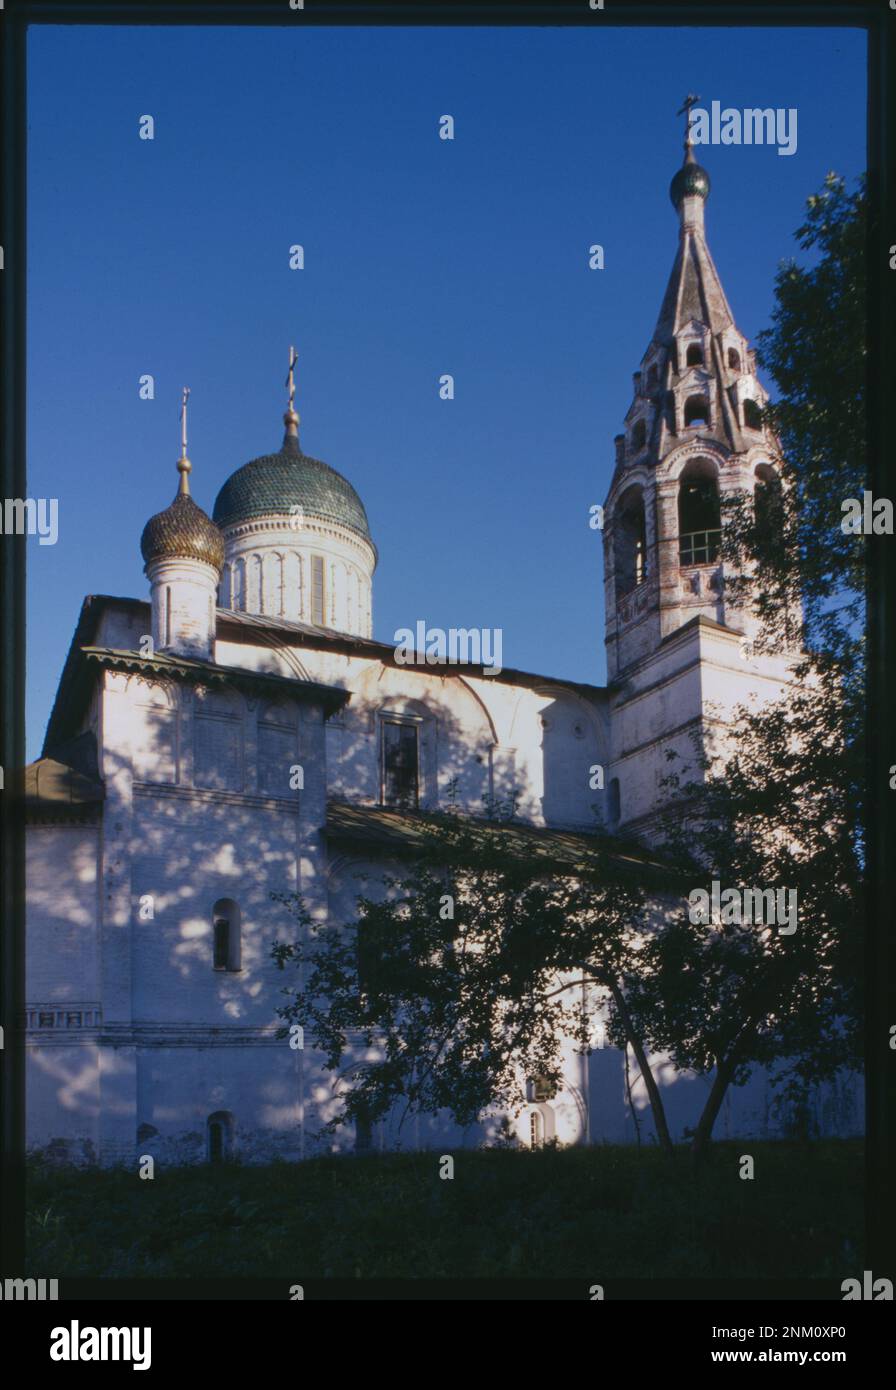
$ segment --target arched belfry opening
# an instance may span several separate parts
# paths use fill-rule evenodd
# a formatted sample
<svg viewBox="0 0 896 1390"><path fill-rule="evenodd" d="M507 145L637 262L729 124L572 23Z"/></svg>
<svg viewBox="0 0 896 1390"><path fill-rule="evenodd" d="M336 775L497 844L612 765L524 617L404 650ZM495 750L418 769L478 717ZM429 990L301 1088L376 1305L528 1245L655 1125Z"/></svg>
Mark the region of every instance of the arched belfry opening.
<svg viewBox="0 0 896 1390"><path fill-rule="evenodd" d="M711 427L711 419L709 401L704 395L694 394L687 398L684 405L684 424L685 428L697 426Z"/></svg>
<svg viewBox="0 0 896 1390"><path fill-rule="evenodd" d="M647 554L646 521L643 493L640 487L634 485L624 493L617 507L614 528L615 580L617 597L627 594L647 580Z"/></svg>
<svg viewBox="0 0 896 1390"><path fill-rule="evenodd" d="M716 563L719 554L721 537L720 507L716 467L709 459L694 459L687 464L679 480L678 511L680 564L687 566Z"/></svg>
<svg viewBox="0 0 896 1390"><path fill-rule="evenodd" d="M762 428L762 414L760 406L752 399L748 398L743 401L743 419L745 427L759 432Z"/></svg>

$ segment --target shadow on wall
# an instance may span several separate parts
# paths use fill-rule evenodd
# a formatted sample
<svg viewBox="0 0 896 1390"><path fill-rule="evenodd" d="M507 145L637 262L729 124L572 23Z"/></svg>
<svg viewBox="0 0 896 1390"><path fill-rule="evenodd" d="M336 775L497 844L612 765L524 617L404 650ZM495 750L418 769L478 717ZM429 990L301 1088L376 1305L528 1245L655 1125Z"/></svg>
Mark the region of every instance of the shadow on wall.
<svg viewBox="0 0 896 1390"><path fill-rule="evenodd" d="M542 760L544 784L541 807L545 824L582 830L594 830L608 823L608 791L606 778L608 759L606 735L599 712L584 699L571 695L564 699L554 698L545 706L540 715Z"/></svg>
<svg viewBox="0 0 896 1390"><path fill-rule="evenodd" d="M301 709L283 701L252 707L239 690L198 691L130 678L141 723L134 761L105 750L104 910L97 997L105 1012L100 1026L52 1047L38 1029L32 1057L34 1127L39 1141L72 1159L99 1151L102 1162L131 1161L137 1152L165 1154L186 1162L266 1153L300 1157L299 1131L304 1120L308 1135L335 1107L333 1081L310 1050L299 1055L277 1036L284 978L269 954L274 941L289 939L293 923L269 894L301 891L317 916L326 915L329 892L320 823L306 820L304 791L289 782L294 768L308 759ZM542 736L544 795L521 786L512 762L495 766L495 733L478 698L455 678L439 682L451 700L432 697L433 674L417 678L422 694L408 693L414 674L381 667L358 689L327 737L339 756L334 778L344 799L376 806L387 792L382 763L385 725L412 730L417 760L416 790L408 809L448 808L481 815L515 802L520 813L570 823L570 783L583 781L581 823L594 825L588 776L598 735L595 712L574 698L548 702ZM58 956L60 943L99 930L41 902L41 927L28 937L31 950ZM435 1132L421 1119L414 1147ZM129 799L133 808L133 831L126 822ZM382 872L383 864L373 859L368 872ZM305 766L306 779L323 770Z"/></svg>

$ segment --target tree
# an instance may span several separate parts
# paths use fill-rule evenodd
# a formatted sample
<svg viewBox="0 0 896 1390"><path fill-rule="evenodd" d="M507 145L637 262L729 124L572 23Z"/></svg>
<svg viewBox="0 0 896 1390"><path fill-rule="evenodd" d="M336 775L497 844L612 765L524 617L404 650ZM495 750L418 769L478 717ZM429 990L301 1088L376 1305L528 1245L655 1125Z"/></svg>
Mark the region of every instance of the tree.
<svg viewBox="0 0 896 1390"><path fill-rule="evenodd" d="M745 571L741 580L726 580L727 600L754 604L762 625L760 641L766 648L790 644L785 626L794 609L801 610L801 644L807 652L822 651L840 657L845 675L852 674L863 653L857 637L863 609L866 575L863 537L842 532L842 503L849 498L861 499L866 475L865 249L867 210L864 178L851 194L840 176L829 172L819 193L807 199L807 218L794 235L803 250L813 253L815 263L802 267L791 258L782 263L776 275L772 326L758 334L757 360L775 379L780 395L763 413L782 446L777 466L781 487L764 489L764 508L758 512L744 495L726 501L722 558Z"/></svg>
<svg viewBox="0 0 896 1390"><path fill-rule="evenodd" d="M568 1037L586 1051L592 1044L597 997L607 995L610 1036L632 1046L644 1076L661 1144L672 1151L660 1094L626 1003L622 979L637 950L643 928L644 895L631 865L598 844L577 863L558 861L553 843L529 836L519 827L466 821L452 814L425 821L417 859L405 875L384 877L385 897L358 896L358 918L346 924L313 924L298 898L282 898L297 917L305 939L275 945L274 956L282 969L289 963L302 967L303 984L286 990L290 1000L279 1012L286 1024L297 1022L308 1028L341 1086L341 1107L326 1127L381 1119L402 1103L403 1114L449 1112L461 1126L474 1122L493 1106L518 1112L524 1098L523 1081L536 1076L555 1086L561 1079L561 1044Z"/></svg>
<svg viewBox="0 0 896 1390"><path fill-rule="evenodd" d="M740 715L734 749L687 798L687 845L698 839L706 867L694 886L709 880L747 887L785 886L796 912L795 928L784 933L750 922L674 922L647 943L637 976L626 983L637 1026L653 1048L667 1050L676 1066L716 1075L693 1141L697 1158L706 1147L727 1087L745 1080L753 1066L762 1064L785 1090L832 1077L841 1067L860 1065L861 946L864 894L860 857L863 809L861 757L851 734L857 718L836 663L816 664L812 681L796 687L785 701ZM678 813L667 826L668 850L684 838Z"/></svg>

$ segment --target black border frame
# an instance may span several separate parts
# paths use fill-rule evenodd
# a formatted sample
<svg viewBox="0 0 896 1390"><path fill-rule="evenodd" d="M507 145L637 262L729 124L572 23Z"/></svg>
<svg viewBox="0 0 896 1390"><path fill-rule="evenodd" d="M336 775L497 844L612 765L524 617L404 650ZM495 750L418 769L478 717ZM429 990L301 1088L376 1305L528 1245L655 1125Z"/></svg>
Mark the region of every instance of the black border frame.
<svg viewBox="0 0 896 1390"><path fill-rule="evenodd" d="M896 467L886 451L895 437L896 395L886 380L896 357L896 268L889 270L891 243L896 251L896 12L884 1L850 4L811 0L725 4L696 0L683 4L640 4L630 0L605 0L605 10L592 11L587 0L571 3L451 3L310 0L300 13L287 2L251 4L228 0L193 0L189 3L55 0L8 0L0 13L2 140L0 239L6 262L0 274L0 432L4 497L26 497L26 31L32 24L193 25L624 26L677 27L857 27L868 35L868 190L871 213L868 235L868 485L876 496L895 497ZM896 1278L892 1181L896 1103L896 1055L888 1031L896 1022L896 993L890 908L896 900L896 839L889 767L896 764L896 556L896 538L870 537L868 541L869 702L868 711L869 892L866 931L866 1266L879 1275ZM4 658L0 686L0 764L6 771L6 789L0 796L0 1017L6 1030L0 1084L2 1115L3 1210L0 1270L11 1277L24 1268L24 1036L17 1024L24 1012L24 823L21 803L25 740L25 536L4 537L0 557L0 649ZM309 1281L305 1296L317 1299L589 1299L580 1281L372 1281ZM111 1281L61 1280L66 1306L53 1314L58 1322L78 1313L70 1299L289 1299L280 1280ZM606 1281L607 1299L791 1300L843 1298L834 1281ZM838 1304L837 1321L847 1316L847 1305Z"/></svg>

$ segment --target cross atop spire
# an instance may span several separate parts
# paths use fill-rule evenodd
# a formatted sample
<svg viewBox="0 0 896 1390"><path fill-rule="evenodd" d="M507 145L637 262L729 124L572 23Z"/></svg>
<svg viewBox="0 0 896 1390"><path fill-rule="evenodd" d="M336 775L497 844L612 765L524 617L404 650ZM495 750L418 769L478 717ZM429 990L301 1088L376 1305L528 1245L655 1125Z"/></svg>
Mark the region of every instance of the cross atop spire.
<svg viewBox="0 0 896 1390"><path fill-rule="evenodd" d="M286 439L298 441L298 434L299 416L294 407L295 389L295 369L298 359L295 347L291 345L289 349L289 366L287 378L285 383L288 389L288 403L287 410L284 415L284 423L286 427Z"/></svg>
<svg viewBox="0 0 896 1390"><path fill-rule="evenodd" d="M686 150L689 150L692 144L690 136L691 122L691 108L702 98L697 94L689 93L684 100L683 105L676 114L680 115L684 114L686 119L685 138L684 145Z"/></svg>
<svg viewBox="0 0 896 1390"><path fill-rule="evenodd" d="M180 415L181 423L181 454L176 465L180 474L179 493L189 496L189 487L188 476L192 466L187 454L187 405L190 394L190 388L183 387Z"/></svg>
<svg viewBox="0 0 896 1390"><path fill-rule="evenodd" d="M297 361L297 354L295 348L291 345L289 351L289 365L287 381L288 391L288 408L291 412L294 407L295 386L294 371Z"/></svg>

